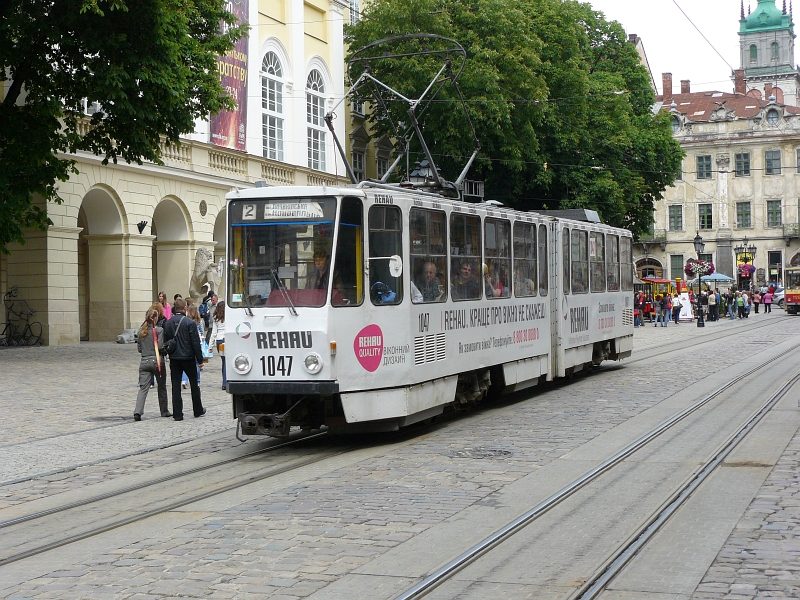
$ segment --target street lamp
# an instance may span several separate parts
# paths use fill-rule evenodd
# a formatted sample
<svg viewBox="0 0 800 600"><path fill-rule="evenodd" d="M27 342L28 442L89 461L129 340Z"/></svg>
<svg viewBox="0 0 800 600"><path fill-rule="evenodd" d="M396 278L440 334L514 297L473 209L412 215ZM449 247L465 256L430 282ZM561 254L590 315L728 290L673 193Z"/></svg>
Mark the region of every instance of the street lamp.
<svg viewBox="0 0 800 600"><path fill-rule="evenodd" d="M704 327L705 325L703 317L702 307L700 303L701 279L701 275L698 271L697 275L698 279L698 292L696 296L697 323L697 327ZM703 253L705 245L701 236L700 236L698 231L693 241L698 260L701 260L700 255Z"/></svg>
<svg viewBox="0 0 800 600"><path fill-rule="evenodd" d="M419 162L415 162L414 168L409 175L408 179L413 183L420 184L425 183L432 177L433 173L429 163L426 159Z"/></svg>
<svg viewBox="0 0 800 600"><path fill-rule="evenodd" d="M733 248L738 260L740 256L742 263L746 265L752 261L754 263L757 247L753 244L748 244L748 238L744 237L742 244ZM751 273L750 285L752 290L753 283L752 278L752 271Z"/></svg>

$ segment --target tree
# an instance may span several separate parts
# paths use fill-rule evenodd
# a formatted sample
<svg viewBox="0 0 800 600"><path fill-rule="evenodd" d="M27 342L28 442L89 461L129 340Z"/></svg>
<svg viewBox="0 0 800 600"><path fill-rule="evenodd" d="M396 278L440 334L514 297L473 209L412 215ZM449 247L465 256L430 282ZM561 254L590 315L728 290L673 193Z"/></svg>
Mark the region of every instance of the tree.
<svg viewBox="0 0 800 600"><path fill-rule="evenodd" d="M668 119L651 111L655 99L646 69L640 65L638 53L617 22L608 22L588 5L569 0L378 0L367 7L360 22L345 31L351 54L372 41L406 33L434 33L457 40L467 50L467 62L459 82L483 151L469 176L486 181L486 196L523 210L582 207L598 210L604 222L643 233L651 228L654 202L679 173L683 152L673 137ZM425 138L446 178L456 177L473 148L464 113L455 109L456 95L445 87L424 116ZM433 72L427 60L392 59L374 67L374 74L393 88L412 96L424 89ZM391 134L388 120L372 114L372 125L377 135ZM404 107L392 103L393 119L403 121ZM359 73L357 64L349 75L354 79Z"/></svg>
<svg viewBox="0 0 800 600"><path fill-rule="evenodd" d="M195 120L235 106L218 81L216 60L247 32L226 9L223 0L0 0L0 91L0 145L0 251L5 252L10 241L24 243L24 228L45 228L50 223L46 213L47 201L61 202L56 186L77 171L69 154L81 150L104 156L104 164L120 159L139 164L144 160L159 163L161 138L178 145L180 136L194 131ZM100 106L86 125L85 106Z"/></svg>

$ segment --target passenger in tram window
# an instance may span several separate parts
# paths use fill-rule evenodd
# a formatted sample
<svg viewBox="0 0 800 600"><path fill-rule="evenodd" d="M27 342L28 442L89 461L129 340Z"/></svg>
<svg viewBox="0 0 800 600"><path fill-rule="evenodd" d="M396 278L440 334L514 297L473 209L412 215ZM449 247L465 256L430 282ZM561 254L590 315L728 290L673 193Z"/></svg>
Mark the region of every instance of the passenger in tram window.
<svg viewBox="0 0 800 600"><path fill-rule="evenodd" d="M327 251L322 248L318 248L314 253L314 261L316 270L307 280L306 289L316 289L327 290L329 279L329 256ZM342 286L341 278L334 271L334 285L335 289L341 290Z"/></svg>
<svg viewBox="0 0 800 600"><path fill-rule="evenodd" d="M480 286L476 278L477 274L475 273L471 263L467 261L462 261L458 267L456 274L453 278L452 289L452 296L454 300L480 299ZM453 262L456 263L456 258Z"/></svg>
<svg viewBox="0 0 800 600"><path fill-rule="evenodd" d="M530 270L530 264L526 261L515 261L515 276L514 280L515 290L515 295L518 297L525 297L534 296L536 293L536 289L534 281L528 277L526 271Z"/></svg>
<svg viewBox="0 0 800 600"><path fill-rule="evenodd" d="M431 261L427 261L423 264L422 277L416 282L416 287L422 298L422 302L437 302L441 300L444 293L444 289L440 281L437 266Z"/></svg>
<svg viewBox="0 0 800 600"><path fill-rule="evenodd" d="M501 297L503 294L503 285L500 279L499 272L493 261L489 260L484 266L483 270L486 287L486 298Z"/></svg>

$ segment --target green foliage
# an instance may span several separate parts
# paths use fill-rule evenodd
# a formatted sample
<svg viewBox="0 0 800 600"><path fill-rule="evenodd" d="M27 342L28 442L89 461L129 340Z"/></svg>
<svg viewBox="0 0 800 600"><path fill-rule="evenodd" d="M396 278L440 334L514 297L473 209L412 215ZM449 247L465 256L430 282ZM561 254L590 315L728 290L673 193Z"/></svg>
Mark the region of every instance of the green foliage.
<svg viewBox="0 0 800 600"><path fill-rule="evenodd" d="M227 11L223 0L0 0L0 89L0 100L0 251L6 252L9 242L24 242L24 227L45 228L50 222L35 197L60 203L56 186L77 171L68 154L81 150L104 156L104 164L120 159L139 164L144 160L159 163L162 136L172 144L179 144L179 136L193 132L195 120L234 106L219 84L215 58L231 50L234 41L246 34L245 28L235 27L235 18ZM85 127L84 102L102 107L91 119L89 128ZM220 23L227 24L222 34Z"/></svg>
<svg viewBox="0 0 800 600"><path fill-rule="evenodd" d="M378 0L367 7L359 24L346 29L346 40L352 52L376 40L406 33L433 33L457 40L467 50L467 63L459 81L483 150L469 177L486 180L486 195L523 210L582 207L598 210L604 222L642 233L651 227L654 202L679 173L682 151L672 135L668 119L650 112L655 99L648 74L619 23L607 21L588 5L570 0ZM473 149L467 121L456 102L456 96L446 86L422 118L426 140L445 177L454 180ZM417 97L437 70L430 60L395 59L375 66L375 76L409 97ZM391 134L388 121L371 117L376 134ZM406 107L398 102L389 106L393 119L403 122ZM353 79L361 73L357 64L350 73Z"/></svg>

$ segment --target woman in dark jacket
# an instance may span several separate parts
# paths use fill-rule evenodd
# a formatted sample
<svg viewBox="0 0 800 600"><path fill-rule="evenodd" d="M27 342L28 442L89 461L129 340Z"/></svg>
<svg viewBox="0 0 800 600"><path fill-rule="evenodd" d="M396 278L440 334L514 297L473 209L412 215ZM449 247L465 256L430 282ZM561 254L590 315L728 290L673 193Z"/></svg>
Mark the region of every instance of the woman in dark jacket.
<svg viewBox="0 0 800 600"><path fill-rule="evenodd" d="M172 416L168 409L168 399L166 387L166 365L164 359L164 333L163 328L158 326L159 311L152 308L147 311L145 320L137 336L137 347L142 356L139 368L139 390L134 415L135 421L140 421L144 411L144 407L151 383L151 380L154 376L158 387L158 394L161 417L168 417Z"/></svg>

